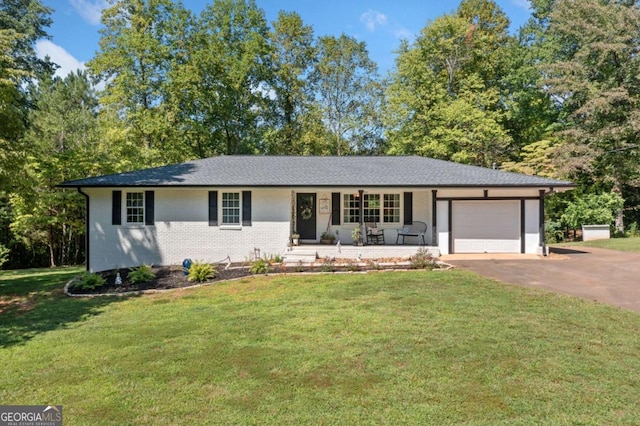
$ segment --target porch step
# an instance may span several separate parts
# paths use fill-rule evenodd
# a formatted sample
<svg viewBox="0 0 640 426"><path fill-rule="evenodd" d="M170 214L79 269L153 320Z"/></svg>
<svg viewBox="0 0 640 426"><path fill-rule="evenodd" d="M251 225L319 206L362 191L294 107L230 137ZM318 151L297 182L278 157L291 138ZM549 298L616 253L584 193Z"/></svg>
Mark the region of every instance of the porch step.
<svg viewBox="0 0 640 426"><path fill-rule="evenodd" d="M295 250L293 251L285 252L283 259L283 263L288 264L295 264L302 263L306 264L315 262L317 255L316 251L306 250Z"/></svg>

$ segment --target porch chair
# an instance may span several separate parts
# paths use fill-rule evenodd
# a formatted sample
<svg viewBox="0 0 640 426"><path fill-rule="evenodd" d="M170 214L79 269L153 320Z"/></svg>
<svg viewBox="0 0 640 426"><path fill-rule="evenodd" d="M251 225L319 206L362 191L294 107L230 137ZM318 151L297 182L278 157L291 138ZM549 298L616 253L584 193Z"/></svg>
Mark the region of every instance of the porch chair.
<svg viewBox="0 0 640 426"><path fill-rule="evenodd" d="M384 231L383 229L378 229L375 222L365 222L367 242L367 244L385 244Z"/></svg>
<svg viewBox="0 0 640 426"><path fill-rule="evenodd" d="M426 246L425 237L427 227L426 223L419 221L413 221L412 223L403 227L399 229L397 233L396 243L397 245L401 236L403 245L405 237L418 237L418 243L420 243L420 239L422 239L422 244Z"/></svg>

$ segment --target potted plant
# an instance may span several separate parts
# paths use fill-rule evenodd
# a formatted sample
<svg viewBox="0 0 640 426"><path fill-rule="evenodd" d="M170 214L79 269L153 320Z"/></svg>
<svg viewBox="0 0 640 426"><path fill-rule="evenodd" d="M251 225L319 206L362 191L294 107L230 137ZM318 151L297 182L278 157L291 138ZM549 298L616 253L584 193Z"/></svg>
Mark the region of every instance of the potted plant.
<svg viewBox="0 0 640 426"><path fill-rule="evenodd" d="M299 241L300 235L294 230L291 235L291 241L293 246L297 246L299 245Z"/></svg>
<svg viewBox="0 0 640 426"><path fill-rule="evenodd" d="M326 231L321 234L320 241L321 244L332 244L334 243L336 238L335 235L327 231Z"/></svg>
<svg viewBox="0 0 640 426"><path fill-rule="evenodd" d="M353 243L354 245L358 246L362 245L362 235L361 230L359 225L353 229L351 236L352 236Z"/></svg>

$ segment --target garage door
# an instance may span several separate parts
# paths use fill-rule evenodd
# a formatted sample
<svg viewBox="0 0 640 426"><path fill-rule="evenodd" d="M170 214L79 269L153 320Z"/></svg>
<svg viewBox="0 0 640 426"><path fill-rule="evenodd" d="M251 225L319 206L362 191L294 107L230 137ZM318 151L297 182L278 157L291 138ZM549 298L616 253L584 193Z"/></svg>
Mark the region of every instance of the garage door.
<svg viewBox="0 0 640 426"><path fill-rule="evenodd" d="M453 201L452 208L453 253L520 253L520 203L516 201Z"/></svg>

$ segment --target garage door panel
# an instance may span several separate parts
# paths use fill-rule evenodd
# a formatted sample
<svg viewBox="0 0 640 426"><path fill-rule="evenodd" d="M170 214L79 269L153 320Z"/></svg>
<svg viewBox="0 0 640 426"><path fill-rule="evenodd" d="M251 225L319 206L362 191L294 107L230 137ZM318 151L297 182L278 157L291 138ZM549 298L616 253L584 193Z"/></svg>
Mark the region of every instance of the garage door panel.
<svg viewBox="0 0 640 426"><path fill-rule="evenodd" d="M452 229L453 233L453 250L457 253L520 253L520 206L518 201L455 201L453 205Z"/></svg>

